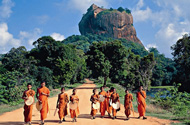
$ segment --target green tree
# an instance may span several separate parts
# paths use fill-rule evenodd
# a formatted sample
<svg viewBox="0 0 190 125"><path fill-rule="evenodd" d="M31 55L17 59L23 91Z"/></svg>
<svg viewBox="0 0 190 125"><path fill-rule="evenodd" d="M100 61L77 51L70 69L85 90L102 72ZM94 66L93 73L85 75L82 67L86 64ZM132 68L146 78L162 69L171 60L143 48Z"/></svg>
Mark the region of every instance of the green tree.
<svg viewBox="0 0 190 125"><path fill-rule="evenodd" d="M153 70L153 75L151 80L151 84L152 86L169 85L173 85L173 80L175 79L173 79L176 74L177 71L175 67L175 63L172 59L168 58L167 58L162 54L160 54L158 50L155 48L149 48L149 51L154 53L154 57L155 57L156 64Z"/></svg>
<svg viewBox="0 0 190 125"><path fill-rule="evenodd" d="M181 91L185 91L190 92L190 36L188 36L187 34L183 36L183 38L178 40L171 48L173 50L172 54L175 62L176 63L176 67L178 67L178 72L176 76L177 76L176 81L176 83L180 83L183 85L180 88Z"/></svg>
<svg viewBox="0 0 190 125"><path fill-rule="evenodd" d="M104 85L106 85L106 81L108 77L110 77L112 81L117 82L119 81L120 76L125 75L121 73L124 73L124 66L123 66L127 55L127 51L125 47L121 44L121 41L116 40L112 42L94 42L91 47L90 45L90 50L85 54L88 55L87 64L90 68L92 71L92 76L96 78L101 77L101 76L104 77Z"/></svg>
<svg viewBox="0 0 190 125"><path fill-rule="evenodd" d="M34 64L35 62L32 57L28 57L27 59L27 56L28 52L24 46L20 46L22 47L15 48L17 49L13 48L6 54L4 56L2 60L3 67L10 71L12 71L16 70L20 72L27 73L29 72L31 64Z"/></svg>

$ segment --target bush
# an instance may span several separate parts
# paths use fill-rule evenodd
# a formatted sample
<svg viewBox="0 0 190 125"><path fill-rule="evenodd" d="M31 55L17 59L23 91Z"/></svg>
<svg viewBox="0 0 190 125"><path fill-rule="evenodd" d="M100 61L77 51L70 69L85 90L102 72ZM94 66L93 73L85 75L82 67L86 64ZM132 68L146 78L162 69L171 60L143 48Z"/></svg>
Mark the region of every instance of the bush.
<svg viewBox="0 0 190 125"><path fill-rule="evenodd" d="M189 112L190 106L190 94L185 92L179 92L178 89L179 88L181 84L179 84L174 87L170 88L165 91L161 91L157 93L156 93L155 97L156 101L156 104L160 106L165 109L169 110L171 112L175 115L177 119L185 120L186 122L190 122L190 121L187 120L190 119L190 110Z"/></svg>

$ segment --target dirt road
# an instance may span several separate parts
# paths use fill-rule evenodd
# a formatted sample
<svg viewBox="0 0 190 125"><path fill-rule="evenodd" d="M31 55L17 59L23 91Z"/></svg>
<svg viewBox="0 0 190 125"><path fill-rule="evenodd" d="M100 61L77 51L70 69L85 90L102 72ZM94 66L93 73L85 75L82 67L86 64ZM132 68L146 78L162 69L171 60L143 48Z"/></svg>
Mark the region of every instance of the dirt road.
<svg viewBox="0 0 190 125"><path fill-rule="evenodd" d="M106 112L106 116L104 119L100 118L100 114L98 112L97 117L95 120L91 120L91 116L89 115L91 110L91 106L90 97L92 94L92 89L78 89L77 94L79 96L80 100L79 104L80 114L78 118L76 123L72 123L71 120L70 116L69 114L66 118L66 122L64 122L61 124L68 125L75 125L73 124L82 125L121 125L125 124L136 125L158 125L163 124L161 125L169 124L175 121L159 119L154 117L146 117L148 118L147 120L137 119L138 115L139 114L135 113L135 117L131 115L131 119L127 121L123 120L126 118L124 114L124 110L123 105L121 105L121 109L117 114L117 119L113 120L110 117L109 119ZM24 120L23 113L23 108L21 108L11 112L8 112L0 116L0 125L23 125L23 118ZM45 122L46 125L55 125L60 123L58 123L59 121L58 115L57 113L55 117L54 114L54 113L56 105L57 97L54 97L49 99L50 110L50 114L48 114L48 116ZM36 109L34 105L33 113L32 124L36 125L40 123L40 114ZM84 87L95 87L95 85L93 84L84 84L79 87L79 88ZM72 91L73 90L69 90L68 92L67 90L68 95L71 95Z"/></svg>

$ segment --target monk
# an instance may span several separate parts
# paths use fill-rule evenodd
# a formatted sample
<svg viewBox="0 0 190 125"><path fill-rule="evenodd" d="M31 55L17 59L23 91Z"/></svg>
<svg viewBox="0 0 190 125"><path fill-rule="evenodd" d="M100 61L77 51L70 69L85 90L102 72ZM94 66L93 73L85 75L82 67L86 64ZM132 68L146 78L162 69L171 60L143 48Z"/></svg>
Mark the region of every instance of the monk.
<svg viewBox="0 0 190 125"><path fill-rule="evenodd" d="M111 96L111 99L112 103L120 102L119 97L119 95L120 94L116 93L116 89L114 87L114 90ZM113 108L112 107L112 111L113 119L112 117L113 121L116 117L117 110Z"/></svg>
<svg viewBox="0 0 190 125"><path fill-rule="evenodd" d="M24 116L24 120L25 124L27 124L31 125L32 116L33 104L29 105L29 106L25 104L24 107L24 114L23 112ZM34 99L35 91L31 89L32 87L32 86L29 82L27 85L27 89L28 90L24 91L22 98L23 100L24 98L24 101L28 100L28 97L31 96L32 96L33 100Z"/></svg>
<svg viewBox="0 0 190 125"><path fill-rule="evenodd" d="M107 99L106 97L107 104L107 108L108 116L111 117L111 115L110 115L112 111L112 106L110 104L110 99L114 89L112 86L111 89L107 91Z"/></svg>
<svg viewBox="0 0 190 125"><path fill-rule="evenodd" d="M129 115L131 114L132 104L133 98L132 94L129 93L128 89L126 89L125 92L126 93L124 101L125 114L127 118L126 120L129 120Z"/></svg>
<svg viewBox="0 0 190 125"><path fill-rule="evenodd" d="M58 112L59 118L60 119L59 123L62 123L62 121L65 121L65 117L68 113L67 108L67 103L69 102L68 95L69 94L65 93L65 89L63 86L61 89L61 92L58 96L57 104L56 108L60 109L59 110Z"/></svg>
<svg viewBox="0 0 190 125"><path fill-rule="evenodd" d="M100 108L101 118L104 118L106 110L107 110L107 99L106 99L102 102L100 102ZM107 98L107 92L104 91L104 87L100 87L101 92L98 94L101 95L106 98Z"/></svg>
<svg viewBox="0 0 190 125"><path fill-rule="evenodd" d="M95 119L95 116L98 111L98 109L94 109L93 106L93 102L94 104L99 103L99 99L100 95L99 97L98 92L96 89L93 89L93 94L90 99L91 103L92 101L91 108L91 113L92 119Z"/></svg>
<svg viewBox="0 0 190 125"><path fill-rule="evenodd" d="M70 113L72 120L73 118L72 122L77 122L76 117L78 117L79 113L79 107L77 106L78 107L74 110L70 109ZM73 93L70 97L70 101L73 103L77 103L78 106L79 101L79 97L76 95L77 91L76 89L73 89Z"/></svg>
<svg viewBox="0 0 190 125"><path fill-rule="evenodd" d="M146 100L145 102L146 97L146 93L147 92L143 91L143 87L141 86L140 85L139 90L137 93L137 97L138 109L139 115L138 119L140 119L140 117L143 117L143 119L148 119L145 117L146 107Z"/></svg>
<svg viewBox="0 0 190 125"><path fill-rule="evenodd" d="M48 98L50 95L49 96L50 92L49 89L45 86L46 84L43 80L41 83L41 88L40 86L37 90L37 92L36 96L40 104L42 104L42 109L40 110L41 118L41 125L44 125L44 121L46 117L47 119L47 114L49 110L48 102ZM38 95L39 93L39 97Z"/></svg>

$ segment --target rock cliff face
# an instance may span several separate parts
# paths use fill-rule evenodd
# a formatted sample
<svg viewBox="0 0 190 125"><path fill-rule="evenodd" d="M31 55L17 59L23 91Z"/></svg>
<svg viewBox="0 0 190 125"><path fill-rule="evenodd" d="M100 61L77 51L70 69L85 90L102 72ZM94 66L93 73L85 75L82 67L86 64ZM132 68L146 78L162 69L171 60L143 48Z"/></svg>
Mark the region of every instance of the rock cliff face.
<svg viewBox="0 0 190 125"><path fill-rule="evenodd" d="M124 38L130 41L132 41L138 43L142 45L141 41L137 38L136 33L136 31L133 25L133 18L130 12L129 12L125 10L124 9L119 11L115 9L104 9L97 6L93 4L88 9L86 14L84 14L80 22L79 23L79 30L82 35L84 35L88 33L90 33L107 36L107 37L118 38Z"/></svg>

